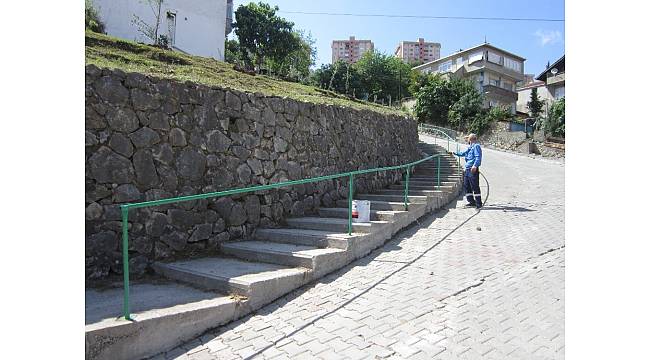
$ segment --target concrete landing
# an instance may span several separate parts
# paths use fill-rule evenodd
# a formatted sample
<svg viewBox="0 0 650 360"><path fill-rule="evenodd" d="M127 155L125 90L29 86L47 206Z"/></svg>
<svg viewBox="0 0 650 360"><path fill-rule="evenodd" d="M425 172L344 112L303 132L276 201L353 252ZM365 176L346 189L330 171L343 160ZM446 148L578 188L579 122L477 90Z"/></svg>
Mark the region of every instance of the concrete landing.
<svg viewBox="0 0 650 360"><path fill-rule="evenodd" d="M121 287L102 291L90 289L86 291L85 355L86 359L137 359L169 349L181 344L183 340L199 335L209 328L230 322L242 316L247 305L247 300L240 301L216 292L199 290L185 285L166 282L166 283L133 284L130 291L132 316L135 321L128 321L121 318L123 295Z"/></svg>

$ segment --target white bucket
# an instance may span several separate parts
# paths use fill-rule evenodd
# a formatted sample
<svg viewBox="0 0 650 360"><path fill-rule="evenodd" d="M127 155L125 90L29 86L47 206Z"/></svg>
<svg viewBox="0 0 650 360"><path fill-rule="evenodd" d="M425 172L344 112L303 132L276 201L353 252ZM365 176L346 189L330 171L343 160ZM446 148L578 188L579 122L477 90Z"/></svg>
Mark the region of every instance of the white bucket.
<svg viewBox="0 0 650 360"><path fill-rule="evenodd" d="M370 201L366 200L352 200L352 222L370 222Z"/></svg>

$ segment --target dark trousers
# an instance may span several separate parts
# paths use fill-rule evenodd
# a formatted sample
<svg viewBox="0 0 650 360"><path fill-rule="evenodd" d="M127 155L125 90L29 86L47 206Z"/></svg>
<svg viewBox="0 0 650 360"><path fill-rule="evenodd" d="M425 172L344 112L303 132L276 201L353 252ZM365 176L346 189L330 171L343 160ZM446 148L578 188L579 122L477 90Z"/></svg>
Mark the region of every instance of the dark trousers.
<svg viewBox="0 0 650 360"><path fill-rule="evenodd" d="M483 207L482 206L481 194L479 184L479 169L477 169L476 173L472 173L470 169L466 169L464 175L464 187L467 201L472 205L479 207Z"/></svg>

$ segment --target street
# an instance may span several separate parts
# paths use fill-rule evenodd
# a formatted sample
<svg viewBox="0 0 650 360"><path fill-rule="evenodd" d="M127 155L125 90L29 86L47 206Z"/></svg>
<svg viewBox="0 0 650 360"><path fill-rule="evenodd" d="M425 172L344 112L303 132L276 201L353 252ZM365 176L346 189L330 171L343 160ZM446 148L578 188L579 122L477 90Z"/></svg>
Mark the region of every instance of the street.
<svg viewBox="0 0 650 360"><path fill-rule="evenodd" d="M530 158L483 148L482 170L490 185L486 206L480 211L463 207L463 198L446 209L424 217L419 223L401 232L379 249L316 282L292 292L246 317L210 332L156 358L205 359L307 359L311 358L330 359L563 359L565 335L564 164L558 161ZM487 192L486 182L481 179L484 202ZM421 141L432 142L432 138L421 136Z"/></svg>

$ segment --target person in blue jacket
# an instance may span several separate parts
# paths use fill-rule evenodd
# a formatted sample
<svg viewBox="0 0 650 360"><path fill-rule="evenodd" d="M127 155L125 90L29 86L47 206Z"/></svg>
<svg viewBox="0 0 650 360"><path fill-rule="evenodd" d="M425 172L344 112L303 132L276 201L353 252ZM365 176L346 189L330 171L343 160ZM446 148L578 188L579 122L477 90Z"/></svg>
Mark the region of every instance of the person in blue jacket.
<svg viewBox="0 0 650 360"><path fill-rule="evenodd" d="M469 146L465 151L454 153L453 154L460 157L465 157L464 187L468 203L465 205L473 207L481 208L482 206L481 194L479 184L479 170L482 160L482 150L480 145L477 141L477 135L472 133L466 136Z"/></svg>

